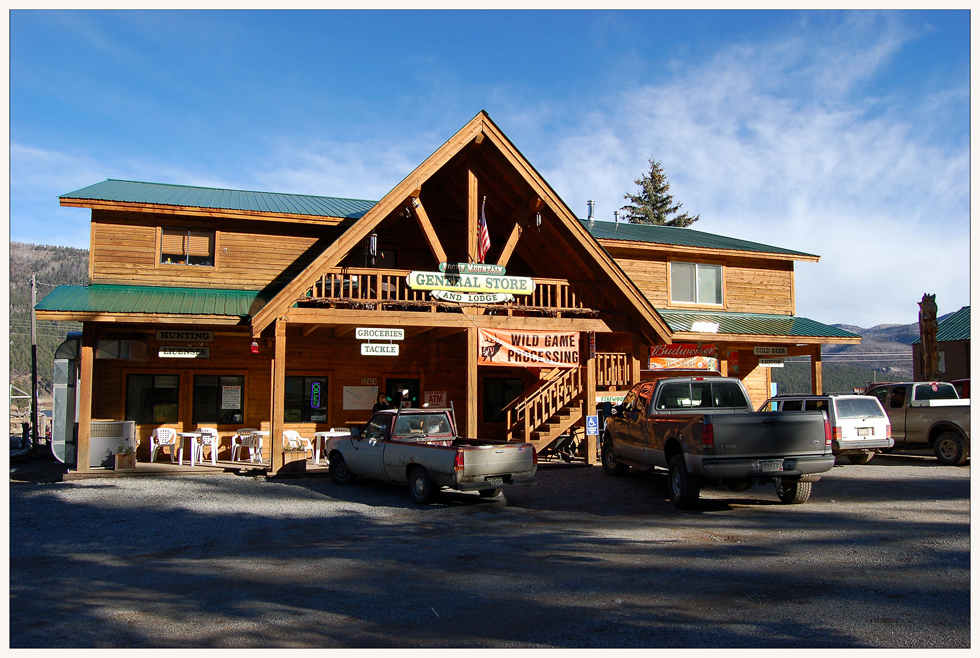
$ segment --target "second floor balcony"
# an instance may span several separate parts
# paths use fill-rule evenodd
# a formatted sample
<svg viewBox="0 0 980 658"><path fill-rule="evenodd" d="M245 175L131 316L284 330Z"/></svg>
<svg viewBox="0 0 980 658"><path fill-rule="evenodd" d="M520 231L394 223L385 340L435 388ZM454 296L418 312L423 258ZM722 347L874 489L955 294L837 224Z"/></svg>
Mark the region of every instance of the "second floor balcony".
<svg viewBox="0 0 980 658"><path fill-rule="evenodd" d="M414 289L408 285L409 270L403 270L347 267L329 269L296 301L302 307L372 309L380 311L411 310L434 312L459 312L459 303L442 301L432 296L428 290ZM530 315L554 317L596 317L602 312L614 310L612 300L596 282L578 282L560 279L533 278L534 289L531 295L515 295L512 300L503 302L466 304L470 307L484 306L511 315Z"/></svg>

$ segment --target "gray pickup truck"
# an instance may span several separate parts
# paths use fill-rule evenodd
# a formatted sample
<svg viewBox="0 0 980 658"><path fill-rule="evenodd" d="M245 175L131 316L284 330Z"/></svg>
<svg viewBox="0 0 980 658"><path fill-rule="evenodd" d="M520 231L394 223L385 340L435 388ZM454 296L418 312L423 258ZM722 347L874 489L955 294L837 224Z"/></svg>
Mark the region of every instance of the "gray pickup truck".
<svg viewBox="0 0 980 658"><path fill-rule="evenodd" d="M741 382L734 378L679 377L642 382L634 386L606 420L601 446L601 462L606 474L624 476L631 467L648 470L654 467L668 468L669 494L676 507L691 507L698 500L703 484L724 484L735 490L744 490L756 484L773 482L780 501L787 504L803 504L809 497L813 482L833 467L832 435L824 412L755 412Z"/></svg>
<svg viewBox="0 0 980 658"><path fill-rule="evenodd" d="M403 409L378 411L361 429L355 429L350 437L335 438L328 441L329 471L336 484L351 484L360 476L407 484L412 501L426 505L438 490L444 487L464 491L478 491L481 496L492 497L500 494L503 486L536 484L537 454L532 444L502 441L470 439L457 436L452 409Z"/></svg>
<svg viewBox="0 0 980 658"><path fill-rule="evenodd" d="M893 439L896 447L915 448L932 447L939 461L945 465L963 465L969 457L970 443L970 401L959 398L953 385L945 382L903 382L872 385L865 394L878 398L889 417Z"/></svg>

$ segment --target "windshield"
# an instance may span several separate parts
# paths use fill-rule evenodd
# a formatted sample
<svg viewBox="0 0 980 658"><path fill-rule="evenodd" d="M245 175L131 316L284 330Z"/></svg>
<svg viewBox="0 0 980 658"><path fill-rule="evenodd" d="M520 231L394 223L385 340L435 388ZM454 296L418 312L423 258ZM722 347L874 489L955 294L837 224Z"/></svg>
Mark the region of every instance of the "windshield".
<svg viewBox="0 0 980 658"><path fill-rule="evenodd" d="M836 401L837 413L839 418L853 419L857 418L884 417L885 415L876 398L868 397L865 399L840 399Z"/></svg>
<svg viewBox="0 0 980 658"><path fill-rule="evenodd" d="M449 422L445 413L434 413L430 414L408 414L398 416L394 430L394 439L417 439L439 437L445 438L452 436Z"/></svg>

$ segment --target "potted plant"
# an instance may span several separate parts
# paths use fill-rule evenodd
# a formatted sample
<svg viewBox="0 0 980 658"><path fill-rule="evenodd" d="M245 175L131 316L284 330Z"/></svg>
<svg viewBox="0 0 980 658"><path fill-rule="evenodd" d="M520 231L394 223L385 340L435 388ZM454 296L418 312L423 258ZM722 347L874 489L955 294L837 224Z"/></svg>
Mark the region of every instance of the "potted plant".
<svg viewBox="0 0 980 658"><path fill-rule="evenodd" d="M135 470L136 456L136 450L135 446L120 444L117 448L115 456L115 471L131 471Z"/></svg>

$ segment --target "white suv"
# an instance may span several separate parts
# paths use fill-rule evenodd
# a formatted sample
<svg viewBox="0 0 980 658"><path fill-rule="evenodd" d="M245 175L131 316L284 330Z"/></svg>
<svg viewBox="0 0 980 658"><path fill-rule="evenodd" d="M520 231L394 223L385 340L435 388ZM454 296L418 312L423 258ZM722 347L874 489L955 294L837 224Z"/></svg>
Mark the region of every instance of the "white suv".
<svg viewBox="0 0 980 658"><path fill-rule="evenodd" d="M835 456L845 456L853 464L868 464L876 453L894 446L889 419L877 398L859 395L790 395L771 398L762 405L759 411L825 411L833 431L832 449Z"/></svg>

